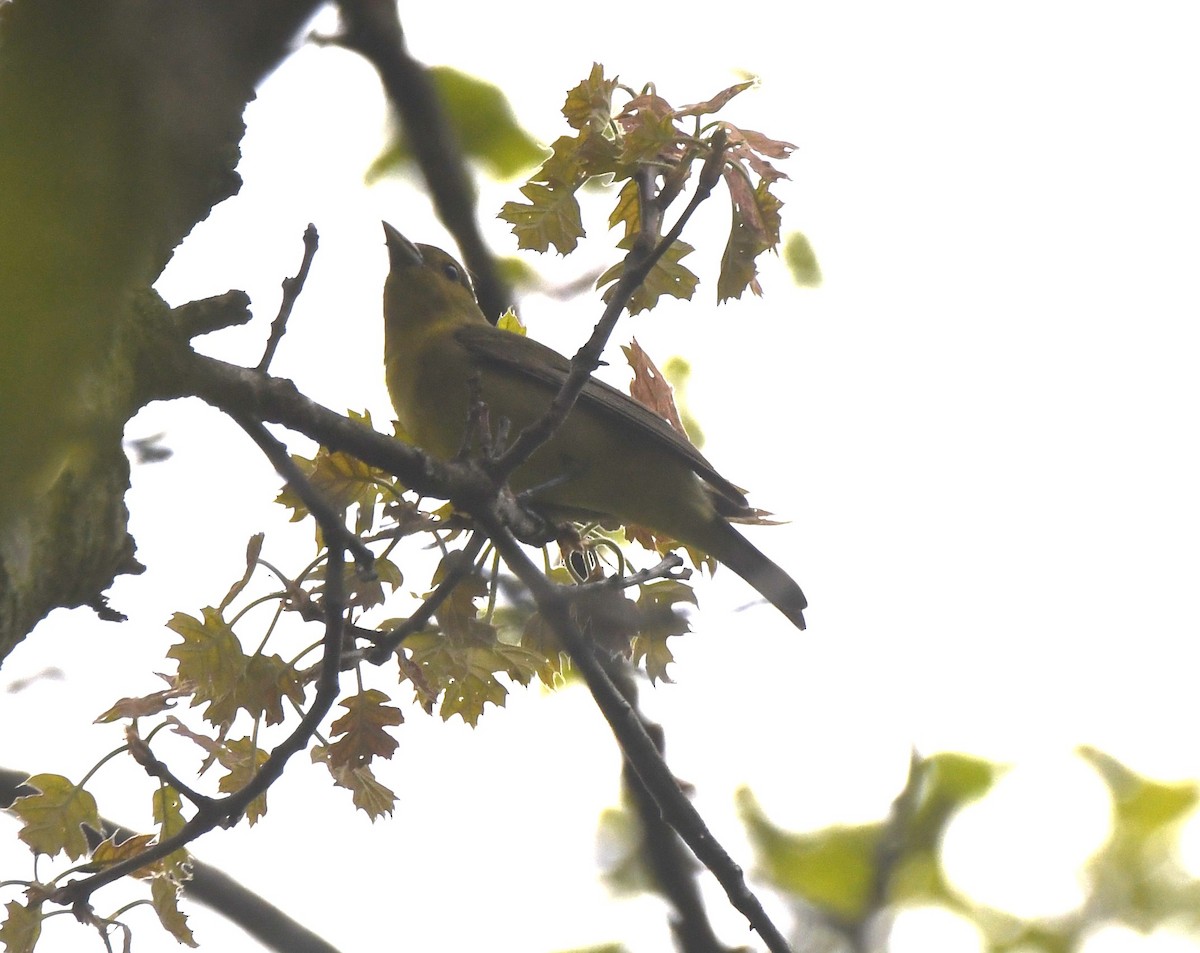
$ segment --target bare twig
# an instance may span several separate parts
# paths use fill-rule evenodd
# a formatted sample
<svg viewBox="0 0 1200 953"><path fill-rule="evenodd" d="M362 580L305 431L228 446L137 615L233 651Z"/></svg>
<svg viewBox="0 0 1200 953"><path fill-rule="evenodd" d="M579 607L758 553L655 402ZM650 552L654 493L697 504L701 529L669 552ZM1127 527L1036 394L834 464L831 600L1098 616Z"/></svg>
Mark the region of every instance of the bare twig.
<svg viewBox="0 0 1200 953"><path fill-rule="evenodd" d="M129 728L126 735L129 752L137 763L142 766L148 775L170 785L185 799L191 803L200 811L209 811L214 809L216 803L215 799L196 791L176 776L167 765L155 756L146 741L137 734L135 728Z"/></svg>
<svg viewBox="0 0 1200 953"><path fill-rule="evenodd" d="M266 371L285 332L288 319L305 282L318 246L319 237L315 226L311 223L306 227L303 237L304 252L300 268L294 277L284 278L282 282L283 294L279 311L272 324L269 338L262 357L257 367L258 371Z"/></svg>
<svg viewBox="0 0 1200 953"><path fill-rule="evenodd" d="M232 290L219 295L186 303L171 311L171 318L180 333L189 338L249 322L253 318L249 308L250 300L244 291Z"/></svg>
<svg viewBox="0 0 1200 953"><path fill-rule="evenodd" d="M641 856L654 877L658 890L674 909L671 926L682 953L734 953L717 939L706 910L696 875L700 868L677 834L663 818L655 798L627 759L623 765L622 780L631 797L642 827L643 837ZM660 754L665 750L662 727L649 721L638 707L637 685L624 662L614 662L606 666L615 685L637 715Z"/></svg>

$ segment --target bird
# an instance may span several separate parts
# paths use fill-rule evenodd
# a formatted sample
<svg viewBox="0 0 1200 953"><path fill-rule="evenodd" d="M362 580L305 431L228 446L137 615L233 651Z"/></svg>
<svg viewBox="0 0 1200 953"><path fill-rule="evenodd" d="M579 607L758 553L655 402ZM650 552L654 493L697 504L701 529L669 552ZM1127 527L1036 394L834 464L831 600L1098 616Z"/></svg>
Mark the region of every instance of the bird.
<svg viewBox="0 0 1200 953"><path fill-rule="evenodd" d="M798 628L804 630L807 601L799 585L730 524L761 521L742 490L720 474L694 446L662 418L616 388L590 376L562 427L509 477L512 490L527 493L527 504L546 520L637 524L709 555L741 576ZM390 267L384 288L386 382L399 424L415 445L443 461L455 458L463 444L473 394L487 406L491 421L507 420L513 434L542 417L570 370L570 360L544 344L490 324L478 305L468 273L454 257L436 246L413 243L385 220L383 226Z"/></svg>

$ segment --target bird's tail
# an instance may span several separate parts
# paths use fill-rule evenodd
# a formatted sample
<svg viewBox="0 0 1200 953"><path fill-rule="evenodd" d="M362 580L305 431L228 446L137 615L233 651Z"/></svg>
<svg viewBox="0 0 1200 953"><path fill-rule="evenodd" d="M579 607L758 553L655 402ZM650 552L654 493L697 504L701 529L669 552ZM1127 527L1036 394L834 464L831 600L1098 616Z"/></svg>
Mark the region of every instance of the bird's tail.
<svg viewBox="0 0 1200 953"><path fill-rule="evenodd" d="M802 611L807 607L807 600L798 584L782 569L761 552L724 519L719 519L710 524L707 551L720 562L725 564L752 586L802 631L806 626Z"/></svg>

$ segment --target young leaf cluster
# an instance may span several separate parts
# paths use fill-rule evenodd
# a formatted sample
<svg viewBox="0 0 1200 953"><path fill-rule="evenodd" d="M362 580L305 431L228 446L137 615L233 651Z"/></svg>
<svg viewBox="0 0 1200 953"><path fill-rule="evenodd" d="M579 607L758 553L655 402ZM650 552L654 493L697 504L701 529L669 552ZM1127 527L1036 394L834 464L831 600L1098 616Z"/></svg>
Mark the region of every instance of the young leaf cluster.
<svg viewBox="0 0 1200 953"><path fill-rule="evenodd" d="M595 63L588 77L568 93L562 112L573 132L555 140L548 158L520 190L526 201L505 203L499 216L512 225L520 247L545 253L552 246L562 255L571 253L585 233L577 192L586 184L600 179L619 188L608 226L624 228L620 247L628 249L648 235L660 238L662 214L692 183L696 168L702 170L698 187L710 189L717 174L726 185L731 207L731 227L721 262L717 291L718 301L740 297L747 288L759 296L756 258L780 244L780 201L771 188L786 176L770 161L788 158L795 146L714 117L736 96L755 84L750 80L725 89L706 101L676 108L649 85L638 91L605 76L602 65ZM677 238L630 303L631 314L652 308L663 295L690 300L699 279L682 261L694 248ZM603 287L621 276L620 264L602 274L597 285Z"/></svg>

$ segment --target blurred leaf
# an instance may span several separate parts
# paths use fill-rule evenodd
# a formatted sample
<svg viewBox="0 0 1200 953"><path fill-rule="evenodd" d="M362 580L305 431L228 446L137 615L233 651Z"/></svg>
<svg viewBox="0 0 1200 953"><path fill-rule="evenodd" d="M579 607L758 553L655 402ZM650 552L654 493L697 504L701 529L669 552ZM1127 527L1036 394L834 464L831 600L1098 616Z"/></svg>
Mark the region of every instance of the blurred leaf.
<svg viewBox="0 0 1200 953"><path fill-rule="evenodd" d="M628 948L619 943L611 943L579 948L573 948L570 950L559 951L559 953L629 953Z"/></svg>
<svg viewBox="0 0 1200 953"><path fill-rule="evenodd" d="M536 271L521 258L506 256L497 259L496 263L499 273L506 283L517 290L522 291L536 287L540 280Z"/></svg>
<svg viewBox="0 0 1200 953"><path fill-rule="evenodd" d="M664 376L671 386L684 428L692 443L698 448L702 448L705 440L704 432L697 419L690 413L687 403L687 389L691 372L690 363L685 359L676 355L667 360L662 370Z"/></svg>
<svg viewBox="0 0 1200 953"><path fill-rule="evenodd" d="M600 815L597 832L597 851L601 874L605 884L615 895L628 897L656 891L657 886L653 873L648 869L643 848L643 827L635 811L627 808L607 808Z"/></svg>
<svg viewBox="0 0 1200 953"><path fill-rule="evenodd" d="M508 179L534 166L544 158L545 152L518 123L507 98L499 87L446 66L433 66L428 70L465 156L481 163L488 173L499 179ZM399 171L412 162L412 152L401 129L381 155L376 158L366 173L366 181L370 185L383 177Z"/></svg>
<svg viewBox="0 0 1200 953"><path fill-rule="evenodd" d="M916 760L910 778L915 802L908 825L907 838L915 847L932 851L937 849L945 826L951 817L963 804L983 796L990 788L1003 768L998 764L971 756L952 752L945 752Z"/></svg>
<svg viewBox="0 0 1200 953"><path fill-rule="evenodd" d="M796 284L802 287L814 288L820 286L823 279L820 267L813 249L807 237L799 232L793 232L786 239L783 251L783 258Z"/></svg>
<svg viewBox="0 0 1200 953"><path fill-rule="evenodd" d="M743 788L736 794L739 811L754 846L762 874L775 886L802 899L845 922L856 923L869 912L876 856L884 827L882 823L852 826L836 825L811 833L800 834L786 832L768 821L751 793Z"/></svg>
<svg viewBox="0 0 1200 953"><path fill-rule="evenodd" d="M1118 825L1129 829L1123 833L1144 837L1180 819L1195 806L1200 798L1200 785L1190 781L1169 783L1155 781L1134 772L1111 756L1089 746L1082 746L1079 750L1080 756L1094 767L1112 792L1116 808Z"/></svg>

